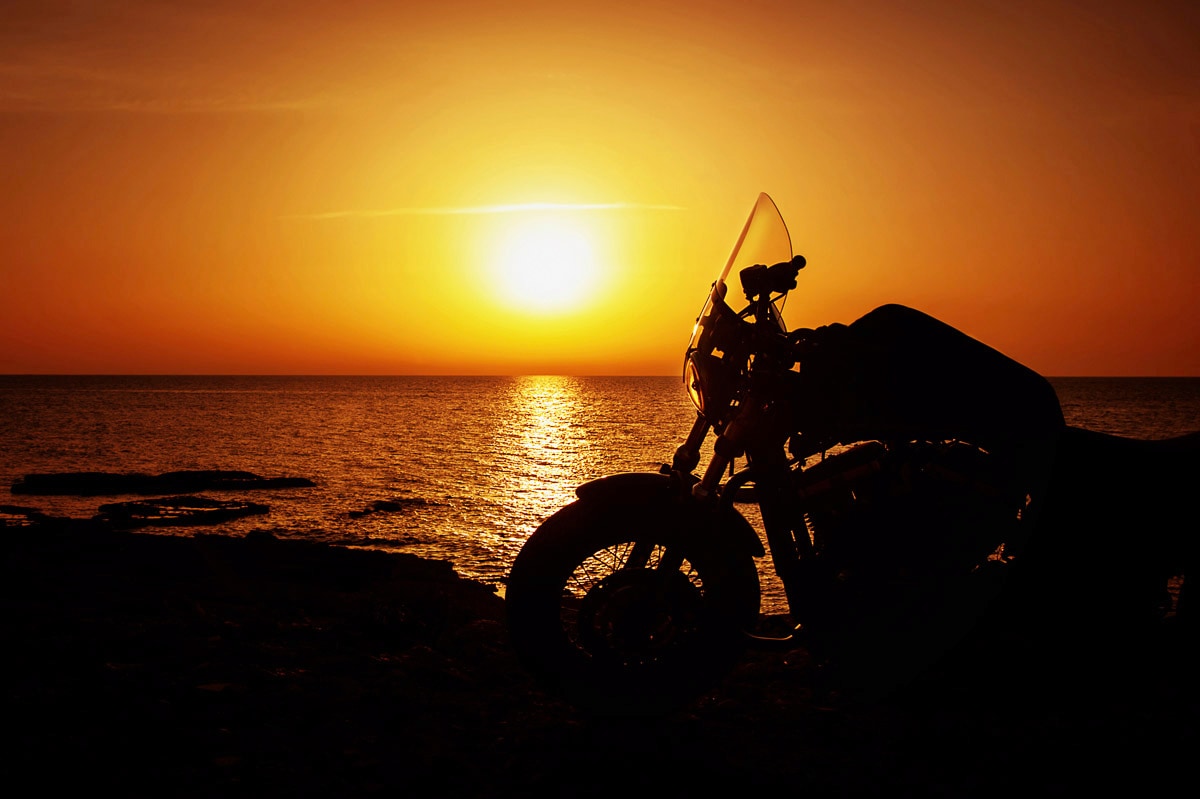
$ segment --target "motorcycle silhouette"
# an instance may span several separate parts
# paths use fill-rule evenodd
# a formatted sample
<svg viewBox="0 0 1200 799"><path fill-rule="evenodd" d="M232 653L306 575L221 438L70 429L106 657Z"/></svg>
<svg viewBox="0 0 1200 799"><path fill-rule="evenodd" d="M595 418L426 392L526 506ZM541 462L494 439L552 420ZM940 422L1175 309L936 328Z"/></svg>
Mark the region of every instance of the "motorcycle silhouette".
<svg viewBox="0 0 1200 799"><path fill-rule="evenodd" d="M748 646L805 647L846 681L885 690L920 675L984 622L1041 643L1060 638L1068 628L1079 642L1129 634L1165 618L1188 619L1183 588L1173 604L1167 579L1184 575L1194 556L1187 498L1196 481L1200 433L1165 441L1127 439L1067 426L1052 385L1035 372L937 319L901 305L882 306L851 324L786 330L782 310L806 260L792 253L789 233L772 199L762 193L706 300L685 353L684 382L698 415L686 439L658 473L613 474L577 487L577 500L545 520L520 550L507 579L506 602L511 640L522 663L544 686L583 708L618 713L653 711L692 700L734 666ZM761 626L759 560L768 553L789 605L790 629L767 635ZM757 507L766 544L737 506L748 501Z"/></svg>

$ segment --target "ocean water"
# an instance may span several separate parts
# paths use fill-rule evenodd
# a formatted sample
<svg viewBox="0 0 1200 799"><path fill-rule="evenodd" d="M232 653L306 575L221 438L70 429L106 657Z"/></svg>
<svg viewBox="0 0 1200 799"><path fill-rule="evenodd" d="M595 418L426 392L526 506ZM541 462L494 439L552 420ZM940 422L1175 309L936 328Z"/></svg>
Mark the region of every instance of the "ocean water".
<svg viewBox="0 0 1200 799"><path fill-rule="evenodd" d="M195 469L238 469L266 476L294 475L312 479L316 488L208 494L218 499L246 499L270 505L270 513L223 524L213 530L238 535L257 529L344 545L398 549L452 561L463 575L496 583L538 523L574 498L573 490L581 481L615 472L652 470L671 455L695 415L678 378L468 377L9 377L0 377L0 503L34 507L48 513L87 518L102 504L136 497L42 497L11 494L9 487L25 473L95 471L156 473ZM400 501L403 511L352 517L379 500Z"/></svg>
<svg viewBox="0 0 1200 799"><path fill-rule="evenodd" d="M246 499L270 505L270 512L206 528L147 528L167 535L205 530L238 535L265 528L280 536L404 551L451 561L462 575L499 585L522 543L541 521L574 498L574 487L589 479L623 471L651 471L669 459L695 415L678 377L414 377L0 376L0 503L36 508L50 514L88 518L104 503L137 497L48 497L12 495L9 487L25 474L77 471L157 473L193 469L237 469L268 476L310 477L316 487L208 495L220 499ZM1052 380L1069 423L1119 435L1162 439L1200 429L1200 378L1065 378ZM401 511L356 515L378 500L398 501Z"/></svg>

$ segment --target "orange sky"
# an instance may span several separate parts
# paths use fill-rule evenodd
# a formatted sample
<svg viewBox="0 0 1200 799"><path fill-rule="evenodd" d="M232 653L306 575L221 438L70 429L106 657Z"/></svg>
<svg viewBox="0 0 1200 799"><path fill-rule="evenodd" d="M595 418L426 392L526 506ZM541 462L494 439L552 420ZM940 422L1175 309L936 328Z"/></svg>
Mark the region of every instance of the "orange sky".
<svg viewBox="0 0 1200 799"><path fill-rule="evenodd" d="M637 2L374 2L38 2L6 2L0 44L0 373L677 373L692 321L758 192L773 195L810 265L788 307L792 323L848 322L883 302L902 302L932 313L1048 375L1200 375L1200 6L1193 2ZM532 228L570 242L593 269L587 299L532 309L505 296L506 264L520 258Z"/></svg>

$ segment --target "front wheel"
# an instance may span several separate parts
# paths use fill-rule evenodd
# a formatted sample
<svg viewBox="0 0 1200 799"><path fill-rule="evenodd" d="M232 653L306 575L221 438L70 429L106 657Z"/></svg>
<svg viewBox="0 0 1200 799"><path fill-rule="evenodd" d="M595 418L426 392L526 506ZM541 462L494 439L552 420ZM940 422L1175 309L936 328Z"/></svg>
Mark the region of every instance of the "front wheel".
<svg viewBox="0 0 1200 799"><path fill-rule="evenodd" d="M744 648L742 632L752 627L759 611L759 583L753 556L740 550L731 536L722 536L720 517L700 507L671 503L627 506L580 500L555 513L530 537L514 562L505 592L510 635L518 657L542 684L584 709L619 714L659 712L692 699L733 666Z"/></svg>

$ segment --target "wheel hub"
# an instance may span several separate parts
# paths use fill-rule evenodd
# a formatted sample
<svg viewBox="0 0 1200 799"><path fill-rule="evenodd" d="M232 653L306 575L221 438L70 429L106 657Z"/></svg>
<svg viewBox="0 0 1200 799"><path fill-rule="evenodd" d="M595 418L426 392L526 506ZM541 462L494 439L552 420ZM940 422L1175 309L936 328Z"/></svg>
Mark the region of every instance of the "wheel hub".
<svg viewBox="0 0 1200 799"><path fill-rule="evenodd" d="M625 569L608 576L590 590L581 604L578 619L581 645L594 657L632 663L652 661L685 644L689 636L697 627L702 598L699 590L684 574L673 570Z"/></svg>

